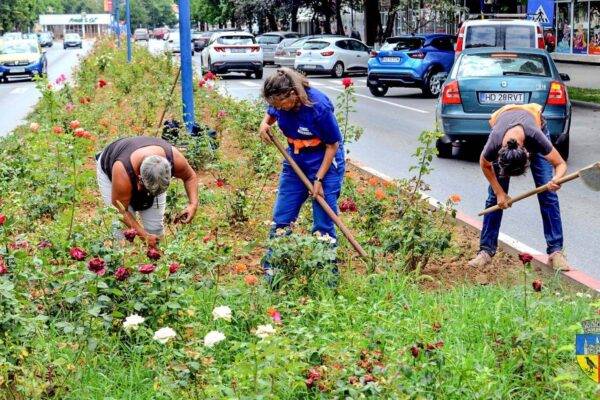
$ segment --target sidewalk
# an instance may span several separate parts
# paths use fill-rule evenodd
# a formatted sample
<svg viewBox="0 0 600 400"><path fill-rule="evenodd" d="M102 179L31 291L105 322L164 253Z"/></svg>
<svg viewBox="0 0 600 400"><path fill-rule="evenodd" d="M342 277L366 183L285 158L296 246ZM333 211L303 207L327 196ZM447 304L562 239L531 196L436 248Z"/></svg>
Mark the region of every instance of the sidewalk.
<svg viewBox="0 0 600 400"><path fill-rule="evenodd" d="M565 82L567 86L571 86L585 88L600 89L600 75L598 73L600 66L594 65L582 64L559 62L555 62L559 72L569 74L571 81Z"/></svg>

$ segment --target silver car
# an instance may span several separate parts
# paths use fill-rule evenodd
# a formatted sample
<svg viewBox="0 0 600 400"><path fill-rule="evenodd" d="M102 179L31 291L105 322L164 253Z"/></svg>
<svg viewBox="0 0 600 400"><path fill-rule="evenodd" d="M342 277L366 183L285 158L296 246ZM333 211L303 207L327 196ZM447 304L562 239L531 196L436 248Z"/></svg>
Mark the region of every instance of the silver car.
<svg viewBox="0 0 600 400"><path fill-rule="evenodd" d="M66 49L72 47L77 47L81 49L82 47L82 41L81 36L77 33L66 33L64 37L63 44L63 48Z"/></svg>
<svg viewBox="0 0 600 400"><path fill-rule="evenodd" d="M264 64L273 64L274 60L275 52L277 47L283 40L291 38L299 38L302 36L300 33L292 32L268 32L256 38L257 42L261 47L262 49L264 60Z"/></svg>
<svg viewBox="0 0 600 400"><path fill-rule="evenodd" d="M294 63L296 56L297 51L302 48L305 42L311 39L321 38L326 37L337 37L342 38L345 36L331 35L324 34L322 35L314 35L302 37L302 38L293 40L290 44L286 44L282 47L278 46L274 59L275 64L285 67L294 68Z"/></svg>
<svg viewBox="0 0 600 400"><path fill-rule="evenodd" d="M307 74L329 74L335 78L340 78L347 73L357 73L366 74L368 70L368 64L371 49L363 43L355 39L342 37L325 37L327 38L312 39L306 42L297 52L294 65L296 69Z"/></svg>

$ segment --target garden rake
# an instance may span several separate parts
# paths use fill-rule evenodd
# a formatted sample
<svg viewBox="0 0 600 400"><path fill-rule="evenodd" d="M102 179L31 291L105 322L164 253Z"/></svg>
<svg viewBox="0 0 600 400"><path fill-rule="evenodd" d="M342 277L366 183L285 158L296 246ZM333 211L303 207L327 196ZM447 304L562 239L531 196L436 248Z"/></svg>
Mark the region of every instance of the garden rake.
<svg viewBox="0 0 600 400"><path fill-rule="evenodd" d="M592 190L596 191L600 191L600 162L597 162L559 179L555 183L559 185L573 180L580 177L583 183ZM546 184L538 187L525 193L510 199L508 202L509 206L516 202L531 196L548 190L548 185ZM478 214L480 216L499 210L501 209L497 204L496 206L490 207Z"/></svg>
<svg viewBox="0 0 600 400"><path fill-rule="evenodd" d="M340 229L354 248L362 258L368 258L367 254L348 229L338 217L322 196L317 196L316 200L318 203L325 211L328 215ZM313 186L309 180L294 160L286 151L280 142L272 135L270 135L271 139L279 151L289 163L308 189L308 190L312 192Z"/></svg>

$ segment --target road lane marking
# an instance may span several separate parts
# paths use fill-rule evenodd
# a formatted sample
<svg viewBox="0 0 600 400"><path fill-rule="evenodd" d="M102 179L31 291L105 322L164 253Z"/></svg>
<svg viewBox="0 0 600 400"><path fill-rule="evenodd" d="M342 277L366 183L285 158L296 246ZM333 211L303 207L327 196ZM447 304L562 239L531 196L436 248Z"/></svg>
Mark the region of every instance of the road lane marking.
<svg viewBox="0 0 600 400"><path fill-rule="evenodd" d="M245 81L239 81L240 84L251 87L260 87L261 85L257 83L253 82Z"/></svg>
<svg viewBox="0 0 600 400"><path fill-rule="evenodd" d="M429 114L431 112L429 111L423 110L416 108L411 107L402 105L387 101L375 98L370 96L364 95L358 93L354 93L354 95L358 97L362 97L367 99L396 107L405 109L425 114ZM327 87L327 88L335 91L342 92L345 90L343 89L336 88L329 86Z"/></svg>
<svg viewBox="0 0 600 400"><path fill-rule="evenodd" d="M324 86L324 84L322 83L317 82L313 81L309 81L310 85L313 86Z"/></svg>
<svg viewBox="0 0 600 400"><path fill-rule="evenodd" d="M26 92L31 88L27 87L18 87L10 91L10 94L21 94Z"/></svg>

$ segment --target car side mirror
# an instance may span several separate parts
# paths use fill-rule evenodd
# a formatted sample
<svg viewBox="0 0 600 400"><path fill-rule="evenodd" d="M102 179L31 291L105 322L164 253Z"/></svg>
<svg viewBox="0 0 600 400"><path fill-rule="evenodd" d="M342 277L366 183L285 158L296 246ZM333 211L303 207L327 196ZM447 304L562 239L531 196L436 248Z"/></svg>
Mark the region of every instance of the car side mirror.
<svg viewBox="0 0 600 400"><path fill-rule="evenodd" d="M563 82L570 81L570 76L568 74L564 73L559 73L559 75L561 79Z"/></svg>

